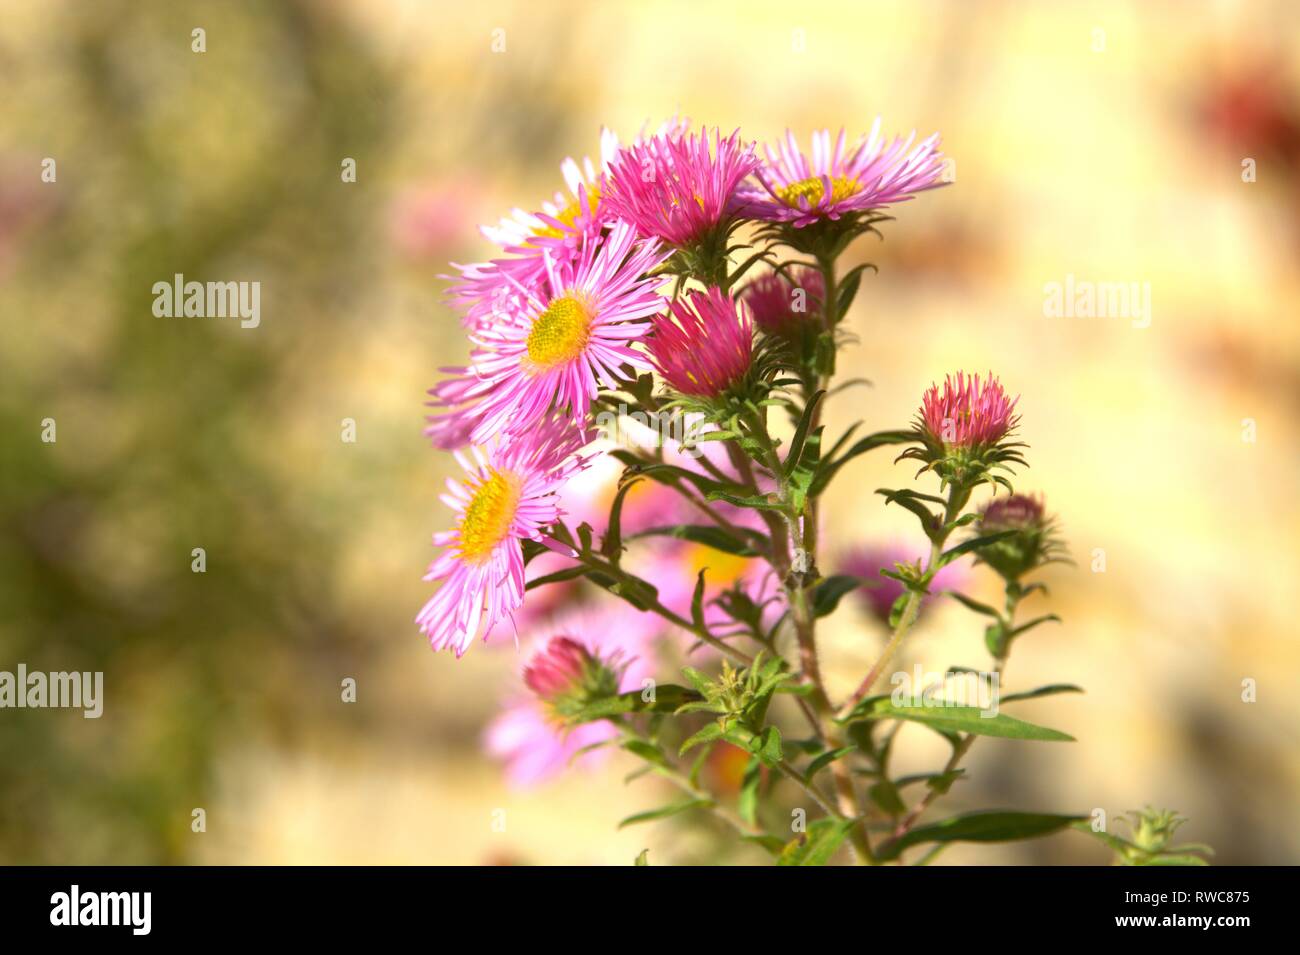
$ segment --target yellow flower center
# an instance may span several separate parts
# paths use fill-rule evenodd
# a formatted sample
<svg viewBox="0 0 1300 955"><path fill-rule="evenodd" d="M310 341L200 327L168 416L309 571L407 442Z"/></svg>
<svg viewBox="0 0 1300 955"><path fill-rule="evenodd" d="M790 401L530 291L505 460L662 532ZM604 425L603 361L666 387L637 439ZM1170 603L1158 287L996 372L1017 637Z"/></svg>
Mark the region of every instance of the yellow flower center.
<svg viewBox="0 0 1300 955"><path fill-rule="evenodd" d="M465 510L459 526L460 557L466 562L477 564L486 560L496 546L507 536L519 504L520 494L520 480L512 473L492 470L487 478L475 489L470 481L465 486L473 491L473 496Z"/></svg>
<svg viewBox="0 0 1300 955"><path fill-rule="evenodd" d="M526 343L528 357L538 370L547 370L570 361L580 356L588 343L592 316L585 302L571 293L554 299L534 321Z"/></svg>
<svg viewBox="0 0 1300 955"><path fill-rule="evenodd" d="M576 197L563 209L552 217L573 229L577 220L582 214L587 213L594 217L600 198L599 187L589 186L586 188L587 208L584 209L580 199ZM534 235L541 237L546 237L559 239L564 237L564 231L557 227L544 225L534 230Z"/></svg>
<svg viewBox="0 0 1300 955"><path fill-rule="evenodd" d="M706 570L706 579L710 585L727 586L740 579L749 566L750 558L726 553L701 544L690 544L684 549L684 560L692 579L697 578L700 570Z"/></svg>
<svg viewBox="0 0 1300 955"><path fill-rule="evenodd" d="M822 201L825 191L824 183L821 177L808 177L778 189L777 194L781 201L793 208L800 208L800 200L806 196L811 206L816 206ZM832 190L831 201L836 202L846 199L860 191L861 185L856 179L840 176L831 181Z"/></svg>

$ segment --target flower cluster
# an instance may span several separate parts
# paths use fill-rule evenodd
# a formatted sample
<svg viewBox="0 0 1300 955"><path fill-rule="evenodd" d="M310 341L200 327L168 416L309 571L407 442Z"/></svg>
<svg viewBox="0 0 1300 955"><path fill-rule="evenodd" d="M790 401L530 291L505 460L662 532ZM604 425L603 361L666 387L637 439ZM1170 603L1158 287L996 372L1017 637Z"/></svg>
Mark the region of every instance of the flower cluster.
<svg viewBox="0 0 1300 955"><path fill-rule="evenodd" d="M834 381L836 353L854 340L842 326L862 283L864 265L842 272L840 258L852 241L886 220L882 209L944 184L937 136L884 138L878 122L851 145L845 132L817 131L806 155L792 133L762 151L740 136L673 121L624 145L604 130L599 161L565 159L554 197L482 229L498 251L485 261L455 266L448 298L466 330L469 356L430 389L425 435L433 446L452 451L464 472L440 498L456 515L425 578L439 586L416 618L432 647L461 653L508 625L521 652L518 680L484 738L514 784L533 785L574 765L591 766L615 750L641 760L687 795L666 810L631 816L625 822L703 811L782 863L825 864L845 842L859 862L891 862L930 839L987 831L960 816L939 825L913 828L962 770L957 765L979 734L1067 740L1066 734L1020 721L983 723L968 714L899 711L877 690L926 604L942 594L981 616L985 645L999 674L1016 640L1056 615L1017 620L1020 602L1046 589L1027 577L1064 556L1064 547L1039 498L1017 494L1010 481L1023 466L1017 402L997 377L954 373L925 391L911 428L829 434L822 406L844 389ZM879 495L918 518L918 545L883 547L866 539L836 540L840 572L825 576L817 556L828 535L853 531L822 514L823 492L858 456L892 444L938 479L938 489L882 488ZM818 624L852 592L891 634L851 695L835 700L820 672ZM888 761L899 720L920 721L953 742L953 756L910 807ZM997 831L1006 838L1037 836L1068 827L1078 817L1002 812ZM960 591L981 565L995 571L1004 592L996 607ZM610 420L633 422L645 443L596 439ZM780 830L792 807L818 807L805 835ZM681 682L661 681L660 666L685 660ZM689 414L703 419L689 434L680 426ZM992 501L971 503L980 488L993 492Z"/></svg>

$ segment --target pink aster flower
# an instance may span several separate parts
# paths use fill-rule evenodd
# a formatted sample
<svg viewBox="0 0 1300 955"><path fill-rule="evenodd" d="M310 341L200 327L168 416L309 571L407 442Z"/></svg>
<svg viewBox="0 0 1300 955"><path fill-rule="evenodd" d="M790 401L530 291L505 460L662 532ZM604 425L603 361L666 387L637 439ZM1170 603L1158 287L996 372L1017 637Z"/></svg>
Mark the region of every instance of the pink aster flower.
<svg viewBox="0 0 1300 955"><path fill-rule="evenodd" d="M468 369L461 367L446 367L439 370L449 376L428 390L431 400L424 403L427 407L446 409L442 414L426 415L426 426L422 432L433 446L446 450L453 450L467 445L476 420L473 411L478 399L476 379L468 375Z"/></svg>
<svg viewBox="0 0 1300 955"><path fill-rule="evenodd" d="M618 736L618 730L606 720L582 724L565 731L557 726L542 702L534 698L523 698L509 704L490 723L484 735L484 743L488 752L504 762L507 781L516 789L536 786L572 767L591 769L601 764L608 755L605 750L589 748Z"/></svg>
<svg viewBox="0 0 1300 955"><path fill-rule="evenodd" d="M663 306L657 291L658 280L646 275L666 257L655 240L639 242L630 225L617 221L603 240L587 239L575 260L557 261L546 255L546 279L537 291L517 286L524 299L523 311L513 319L471 337L479 349L470 369L480 382L473 439L480 443L497 434L527 429L552 408L564 410L573 422L583 422L600 385L613 389L624 376L623 366L648 369L646 359L630 346L650 328L647 319Z"/></svg>
<svg viewBox="0 0 1300 955"><path fill-rule="evenodd" d="M719 288L711 287L703 291L692 291L670 303L668 312L656 316L652 333L646 343L656 370L673 389L685 395L713 398L719 397L743 378L752 364L753 332L751 320L743 308L738 311L735 301Z"/></svg>
<svg viewBox="0 0 1300 955"><path fill-rule="evenodd" d="M523 602L525 571L521 541L536 540L562 553L568 549L546 536L546 529L561 517L557 493L567 478L587 463L579 453L589 437L560 419L553 418L537 423L531 431L487 450L472 448L473 462L456 452L457 459L470 475L462 483L448 478L448 492L440 499L460 515L455 529L433 535L433 544L444 548L423 579L443 583L416 618L434 650L452 648L460 657L481 631L485 640L496 625L513 614Z"/></svg>
<svg viewBox="0 0 1300 955"><path fill-rule="evenodd" d="M539 211L529 212L517 208L497 226L481 226L483 234L509 251L526 254L548 248L555 254L557 246L566 246L571 250L577 250L585 236L597 234L609 219L600 199L605 172L619 150L618 138L611 130L601 129L601 157L599 167L588 157L579 162L570 157L563 161L561 168L567 191L556 192L552 201L543 202Z"/></svg>
<svg viewBox="0 0 1300 955"><path fill-rule="evenodd" d="M462 323L472 334L495 328L526 308L529 297L540 288L545 277L545 264L542 254L495 259L488 262L463 265L452 263L459 276L439 276L452 282L447 291L446 303L462 312Z"/></svg>
<svg viewBox="0 0 1300 955"><path fill-rule="evenodd" d="M876 119L869 136L860 138L850 149L846 144L846 134L842 128L833 143L829 129L813 133L811 158L802 153L792 132L788 131L776 150L765 146L767 161L756 173L763 189L747 189L744 196L753 203L749 214L762 220L791 223L798 229L823 219L836 220L849 213L863 212L912 198L914 193L943 185L944 156L938 150L938 133L913 146L915 134L888 142L880 136L880 118Z"/></svg>
<svg viewBox="0 0 1300 955"><path fill-rule="evenodd" d="M612 724L603 720L565 727L553 710L534 690L525 696L515 696L487 728L484 742L489 752L504 762L509 783L519 788L539 784L573 766L589 769L601 764L609 755L608 749L582 751L588 747L614 738L619 734ZM595 606L586 606L563 613L536 631L545 635L529 641L534 651L525 657L524 674L535 665L554 635L570 638L590 654L607 659L618 658L618 692L642 689L643 681L655 674L653 643L663 631L662 619L650 613L643 613L622 602L607 598ZM559 685L553 680L542 684L547 687Z"/></svg>
<svg viewBox="0 0 1300 955"><path fill-rule="evenodd" d="M995 445L1016 426L1020 416L1012 414L1018 398L1009 397L998 379L991 373L983 380L977 375L968 376L959 371L956 376L946 376L942 391L934 384L925 393L919 414L920 424L932 440L946 447L971 447Z"/></svg>
<svg viewBox="0 0 1300 955"><path fill-rule="evenodd" d="M881 570L894 571L898 563L915 563L924 558L923 548L894 543L862 546L847 552L838 562L840 572L861 578L863 582L856 592L874 617L887 625L893 604L905 591L904 584L881 574ZM930 603L931 599L944 591L959 587L970 574L958 561L939 568L929 586L931 596L923 599L922 610Z"/></svg>
<svg viewBox="0 0 1300 955"><path fill-rule="evenodd" d="M774 271L766 273L747 284L740 292L738 297L747 307L757 325L768 334L785 334L800 327L807 321L820 322L824 293L824 283L820 271L806 266L794 265L783 273Z"/></svg>
<svg viewBox="0 0 1300 955"><path fill-rule="evenodd" d="M732 218L742 208L736 192L746 177L753 173L759 163L751 145L742 145L738 130L725 139L714 129L712 151L706 130L696 134L659 135L623 149L613 161L608 175L606 200L610 213L633 224L641 235L657 237L679 248L698 242Z"/></svg>

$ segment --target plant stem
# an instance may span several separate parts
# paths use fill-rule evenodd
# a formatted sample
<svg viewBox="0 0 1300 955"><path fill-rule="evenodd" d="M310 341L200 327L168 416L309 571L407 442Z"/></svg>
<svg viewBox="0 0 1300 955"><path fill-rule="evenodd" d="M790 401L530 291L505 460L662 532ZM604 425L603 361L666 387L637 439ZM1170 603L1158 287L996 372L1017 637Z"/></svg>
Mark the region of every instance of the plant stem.
<svg viewBox="0 0 1300 955"><path fill-rule="evenodd" d="M909 830L940 795L938 789L930 789L917 804L897 826L893 837L898 838ZM957 769L977 738L975 734L967 734L954 746L952 754L941 772L947 774ZM1019 595L1009 585L1006 592L1006 607L1005 620L1001 623L1008 633L1014 627L1014 616L1019 600ZM1009 653L1009 646L1003 656L995 659L994 673L998 676L999 692Z"/></svg>
<svg viewBox="0 0 1300 955"><path fill-rule="evenodd" d="M881 655L852 695L839 712L840 719L846 717L874 688L917 618L922 600L922 594L916 590L911 590L892 634ZM943 546L950 533L947 529L955 519L969 497L969 491L964 491L955 486L950 489L941 525L934 536L924 576L937 569L937 563L943 553Z"/></svg>
<svg viewBox="0 0 1300 955"><path fill-rule="evenodd" d="M741 834L746 836L767 834L765 830L758 826L747 822L736 812L716 800L713 794L695 784L688 775L669 763L652 763L651 766L656 774L667 779L687 794L710 803L710 810ZM639 733L626 723L618 723L618 727L625 737L655 748L659 750L658 744Z"/></svg>

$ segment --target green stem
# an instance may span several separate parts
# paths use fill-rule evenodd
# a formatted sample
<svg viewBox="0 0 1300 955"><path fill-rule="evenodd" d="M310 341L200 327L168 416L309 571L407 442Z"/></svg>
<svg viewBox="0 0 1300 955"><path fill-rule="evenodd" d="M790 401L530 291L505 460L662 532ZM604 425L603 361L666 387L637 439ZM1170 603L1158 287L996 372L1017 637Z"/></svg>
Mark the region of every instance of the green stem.
<svg viewBox="0 0 1300 955"><path fill-rule="evenodd" d="M897 826L893 837L898 838L911 829L922 815L936 800L940 794L937 789L930 789L917 804ZM941 772L946 775L957 769L977 738L975 734L967 734L954 746L952 754ZM1020 597L1019 591L1008 584L1006 591L1006 611L1005 618L1001 623L1007 633L1014 627L1014 617ZM1009 653L1009 645L1001 657L995 659L994 673L998 676L999 692Z"/></svg>
<svg viewBox="0 0 1300 955"><path fill-rule="evenodd" d="M902 643L904 638L917 619L923 594L915 590L911 590L890 639L882 653L858 687L839 712L840 718L844 718L872 691ZM928 576L936 567L950 532L948 528L956 518L969 498L969 491L953 485L950 489L941 525L933 538L931 549L924 575Z"/></svg>
<svg viewBox="0 0 1300 955"><path fill-rule="evenodd" d="M651 766L656 774L670 781L680 789L695 798L708 801L710 810L742 835L751 836L760 836L767 835L766 831L757 825L748 823L736 812L718 802L714 795L693 782L690 776L668 762L666 755L664 763L651 762ZM656 743L638 732L627 723L617 723L618 727L625 738L633 740L662 751Z"/></svg>

